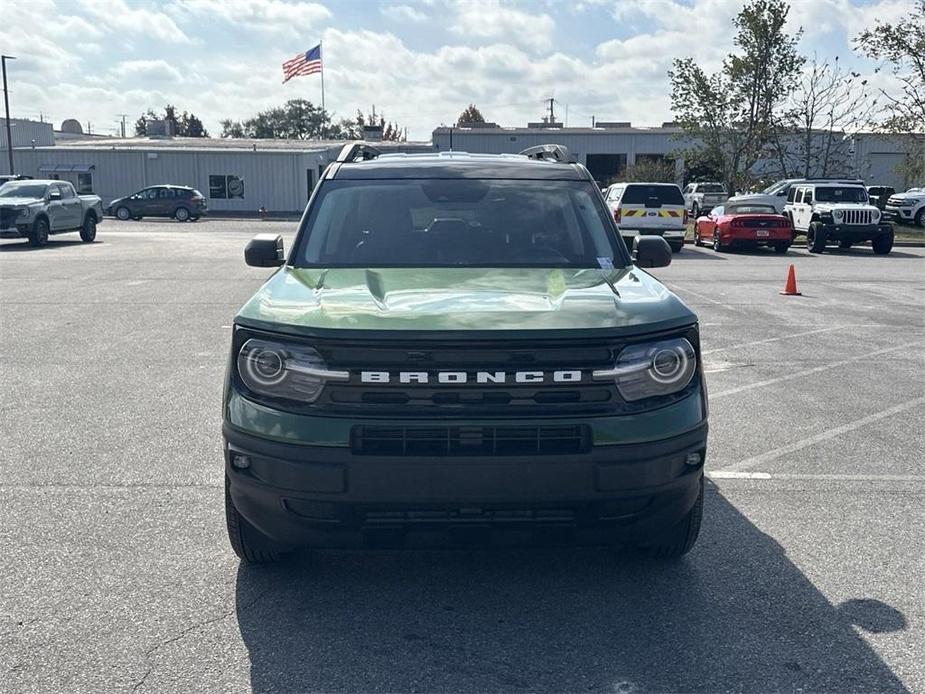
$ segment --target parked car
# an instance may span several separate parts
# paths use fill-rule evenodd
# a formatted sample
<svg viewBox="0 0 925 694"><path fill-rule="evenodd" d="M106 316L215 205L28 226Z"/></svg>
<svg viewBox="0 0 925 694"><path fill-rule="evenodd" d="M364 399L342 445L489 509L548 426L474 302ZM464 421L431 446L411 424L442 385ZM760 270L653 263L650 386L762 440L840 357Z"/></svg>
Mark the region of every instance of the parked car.
<svg viewBox="0 0 925 694"><path fill-rule="evenodd" d="M895 189L893 187L885 186L869 186L867 190L870 203L882 211L884 211L889 198L896 193Z"/></svg>
<svg viewBox="0 0 925 694"><path fill-rule="evenodd" d="M195 221L207 214L207 200L197 189L184 186L158 185L146 188L131 195L113 200L105 209L105 213L124 221L130 219L139 220L145 217L172 217L180 221Z"/></svg>
<svg viewBox="0 0 925 694"><path fill-rule="evenodd" d="M259 234L244 249L249 266L278 268L235 316L223 403L226 521L231 547L245 562L265 562L295 547L403 544L419 538L525 542L567 529L576 542L637 545L660 557L677 557L693 547L701 524L707 432L707 407L696 315L645 269L670 264L671 252L663 238L638 236L632 257L620 239L590 173L559 145L531 148L519 156L454 153L379 156L372 146L349 144L320 177L287 258L279 234Z"/></svg>
<svg viewBox="0 0 925 694"><path fill-rule="evenodd" d="M683 194L686 206L690 213L692 218L696 219L702 214L708 213L716 206L726 201L729 197L723 184L715 182L699 182L689 184L684 190Z"/></svg>
<svg viewBox="0 0 925 694"><path fill-rule="evenodd" d="M759 193L737 195L730 198L729 202L745 202L772 205L778 213L783 212L794 186L803 183L809 183L814 181L864 185L863 181L851 179L820 178L816 179L797 178L793 179L787 179L776 182Z"/></svg>
<svg viewBox="0 0 925 694"><path fill-rule="evenodd" d="M715 251L721 252L736 246L764 246L771 247L778 253L786 253L790 247L792 238L790 221L786 216L778 213L773 206L754 203L729 203L716 207L708 214L697 219L694 225L694 242L697 247L710 242Z"/></svg>
<svg viewBox="0 0 925 694"><path fill-rule="evenodd" d="M888 200L884 211L889 214L893 220L907 224L911 224L916 226L925 227L925 188L911 188L905 192L892 195Z"/></svg>
<svg viewBox="0 0 925 694"><path fill-rule="evenodd" d="M798 184L790 193L786 211L791 219L795 232L806 234L808 250L813 253L823 253L827 244L835 242L844 250L855 244L870 241L874 254L888 254L892 249L894 238L892 226L884 222L880 210L869 203L866 188L862 183L851 184L831 182Z"/></svg>
<svg viewBox="0 0 925 694"><path fill-rule="evenodd" d="M21 180L8 182L0 187L0 236L28 238L31 246L43 246L47 243L49 235L78 231L83 242L91 242L96 238L97 224L103 220L101 199L95 195L78 195L70 182L54 180Z"/></svg>
<svg viewBox="0 0 925 694"><path fill-rule="evenodd" d="M668 243L672 251L676 253L682 251L688 219L685 203L680 187L675 184L654 182L631 182L613 184L608 189L605 198L608 206L628 247L632 247L633 236L652 235L662 236Z"/></svg>

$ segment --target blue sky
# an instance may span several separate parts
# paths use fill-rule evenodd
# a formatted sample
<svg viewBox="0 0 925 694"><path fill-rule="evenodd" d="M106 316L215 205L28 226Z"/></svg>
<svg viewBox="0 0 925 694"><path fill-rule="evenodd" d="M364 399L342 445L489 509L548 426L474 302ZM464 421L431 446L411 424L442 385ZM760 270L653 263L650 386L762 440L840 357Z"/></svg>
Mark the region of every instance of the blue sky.
<svg viewBox="0 0 925 694"><path fill-rule="evenodd" d="M671 118L666 72L674 58L690 57L715 70L732 47L731 19L742 5L738 0L260 0L159 0L5 0L2 52L19 56L10 66L11 109L13 116L51 119L56 125L69 116L91 124L95 132L115 133L118 114L127 113L131 122L148 107L160 108L168 102L197 114L216 135L222 118L240 119L296 96L320 102L319 76L301 77L281 85L280 63L320 41L324 41L326 106L345 118L371 106L408 128L412 139L428 139L433 126L452 122L467 103L476 102L487 118L505 125L521 125L544 114L543 98L556 97L561 118L568 104L569 125L590 124L590 117L654 126ZM791 10L791 30L803 27L802 52L841 60L871 78L873 84L890 88L890 79L851 51L851 38L877 19L893 22L912 9L912 0L797 0Z"/></svg>

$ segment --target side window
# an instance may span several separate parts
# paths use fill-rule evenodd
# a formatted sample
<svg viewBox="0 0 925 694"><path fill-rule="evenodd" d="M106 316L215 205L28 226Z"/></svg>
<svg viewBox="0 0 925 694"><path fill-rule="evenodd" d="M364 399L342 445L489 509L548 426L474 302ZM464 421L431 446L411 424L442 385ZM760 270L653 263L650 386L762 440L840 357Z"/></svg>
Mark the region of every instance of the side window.
<svg viewBox="0 0 925 694"><path fill-rule="evenodd" d="M60 191L62 200L71 199L75 197L72 187L70 185L62 184L57 184L56 188Z"/></svg>
<svg viewBox="0 0 925 694"><path fill-rule="evenodd" d="M686 195L690 194L694 191L694 187L693 185L689 185L684 189L683 193Z"/></svg>
<svg viewBox="0 0 925 694"><path fill-rule="evenodd" d="M214 199L232 199L237 198L242 200L245 196L244 179L236 175L224 175L209 175L210 197Z"/></svg>
<svg viewBox="0 0 925 694"><path fill-rule="evenodd" d="M80 195L92 194L93 188L92 173L77 173L77 193Z"/></svg>
<svg viewBox="0 0 925 694"><path fill-rule="evenodd" d="M813 189L809 188L804 191L804 197L803 202L806 204L813 204Z"/></svg>
<svg viewBox="0 0 925 694"><path fill-rule="evenodd" d="M795 202L796 195L798 191L797 187L791 187L788 192L787 197L787 202L791 203Z"/></svg>
<svg viewBox="0 0 925 694"><path fill-rule="evenodd" d="M157 195L157 189L153 188L145 189L138 193L138 197L142 199L155 199Z"/></svg>

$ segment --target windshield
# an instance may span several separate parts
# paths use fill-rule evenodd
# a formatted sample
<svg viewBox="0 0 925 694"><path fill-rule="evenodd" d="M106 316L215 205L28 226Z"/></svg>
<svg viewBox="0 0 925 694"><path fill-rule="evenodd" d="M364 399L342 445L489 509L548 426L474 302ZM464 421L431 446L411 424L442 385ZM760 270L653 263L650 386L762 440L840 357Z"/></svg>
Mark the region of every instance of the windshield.
<svg viewBox="0 0 925 694"><path fill-rule="evenodd" d="M0 187L0 197L5 198L17 197L38 199L44 197L47 186L43 184L12 182L7 182Z"/></svg>
<svg viewBox="0 0 925 694"><path fill-rule="evenodd" d="M739 214L777 214L776 210L773 206L756 204L739 204L741 205L727 206L725 209L725 213L730 215Z"/></svg>
<svg viewBox="0 0 925 694"><path fill-rule="evenodd" d="M621 201L622 204L642 204L648 206L675 205L685 205L683 196L677 185L667 184L642 185L636 184L631 184L627 186Z"/></svg>
<svg viewBox="0 0 925 694"><path fill-rule="evenodd" d="M775 195L780 192L789 189L793 181L786 180L777 182L766 188L762 192L762 194L769 195Z"/></svg>
<svg viewBox="0 0 925 694"><path fill-rule="evenodd" d="M861 186L853 186L849 187L817 187L815 191L815 200L818 202L859 202L866 203L868 200L867 191Z"/></svg>
<svg viewBox="0 0 925 694"><path fill-rule="evenodd" d="M618 241L598 190L589 182L558 181L445 179L374 181L330 181L323 185L298 242L293 264L302 267L562 267L598 268L629 264L624 245Z"/></svg>

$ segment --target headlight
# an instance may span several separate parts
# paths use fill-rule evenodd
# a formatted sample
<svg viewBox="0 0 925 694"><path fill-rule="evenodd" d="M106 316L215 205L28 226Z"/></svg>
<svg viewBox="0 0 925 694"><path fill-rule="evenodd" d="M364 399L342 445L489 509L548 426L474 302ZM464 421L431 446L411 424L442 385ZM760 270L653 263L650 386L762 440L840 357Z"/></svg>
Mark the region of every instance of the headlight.
<svg viewBox="0 0 925 694"><path fill-rule="evenodd" d="M671 394L684 389L690 382L696 369L696 354L690 342L685 337L655 342L629 346L621 352L613 369L593 371L594 380L614 380L621 395L627 402Z"/></svg>
<svg viewBox="0 0 925 694"><path fill-rule="evenodd" d="M31 209L27 207L22 209L21 209L18 214L18 218L20 219L27 218L31 215Z"/></svg>
<svg viewBox="0 0 925 694"><path fill-rule="evenodd" d="M841 219L843 216L843 211L839 209L837 209L833 211L833 217L837 220Z"/></svg>
<svg viewBox="0 0 925 694"><path fill-rule="evenodd" d="M879 210L879 209L873 209L872 212L872 220L875 222L880 218L881 214Z"/></svg>
<svg viewBox="0 0 925 694"><path fill-rule="evenodd" d="M315 402L327 381L346 381L349 377L348 372L328 370L322 357L312 347L253 338L246 341L240 350L237 359L238 373L247 388L258 394L270 397L305 402Z"/></svg>

